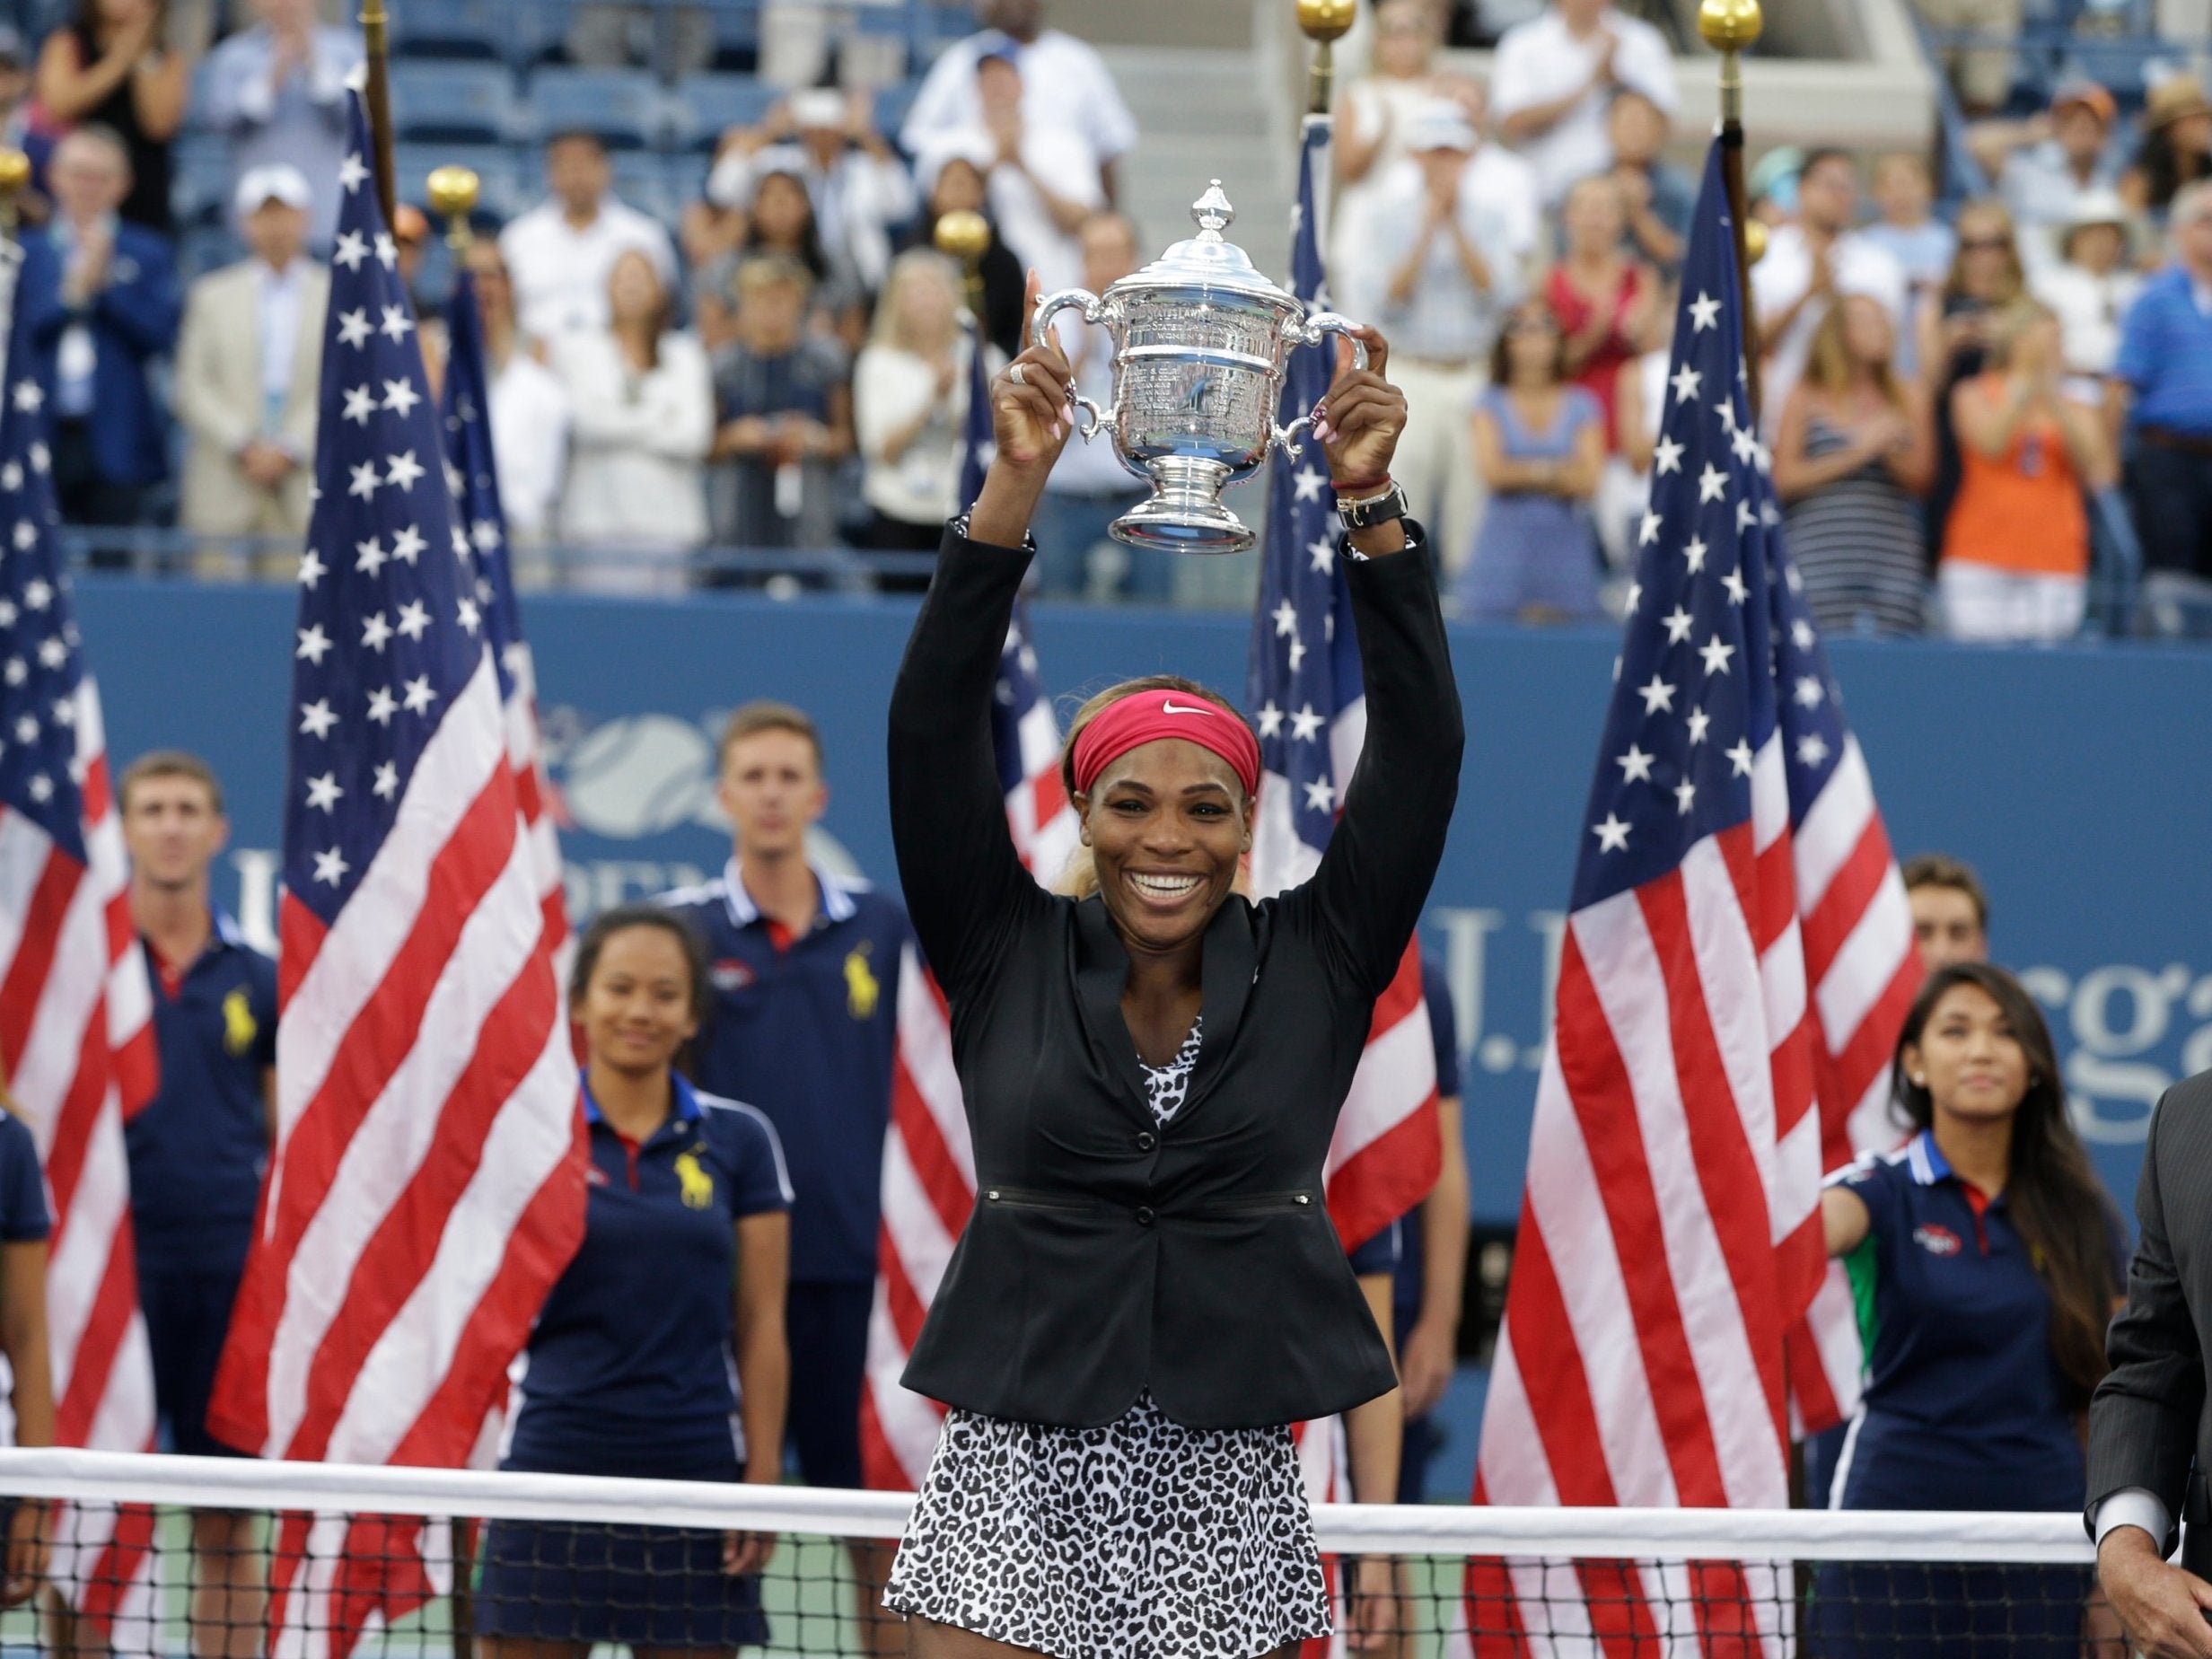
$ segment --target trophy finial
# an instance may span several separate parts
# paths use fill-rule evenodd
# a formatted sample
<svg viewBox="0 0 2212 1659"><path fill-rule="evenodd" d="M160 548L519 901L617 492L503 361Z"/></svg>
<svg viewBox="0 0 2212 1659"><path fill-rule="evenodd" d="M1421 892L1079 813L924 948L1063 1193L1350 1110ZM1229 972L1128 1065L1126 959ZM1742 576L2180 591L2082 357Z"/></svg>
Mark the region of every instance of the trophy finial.
<svg viewBox="0 0 2212 1659"><path fill-rule="evenodd" d="M1220 180L1209 180L1209 189L1192 206L1191 215L1200 228L1202 240L1221 241L1221 233L1235 218L1234 211L1222 189Z"/></svg>

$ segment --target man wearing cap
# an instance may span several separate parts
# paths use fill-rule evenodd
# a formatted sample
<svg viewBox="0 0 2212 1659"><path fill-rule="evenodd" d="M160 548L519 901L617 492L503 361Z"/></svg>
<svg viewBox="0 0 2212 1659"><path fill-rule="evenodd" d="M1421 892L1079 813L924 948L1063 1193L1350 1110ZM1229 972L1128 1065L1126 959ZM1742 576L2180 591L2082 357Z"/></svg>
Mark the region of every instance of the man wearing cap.
<svg viewBox="0 0 2212 1659"><path fill-rule="evenodd" d="M2121 323L2141 289L2142 278L2129 256L2132 216L2116 191L2094 189L2081 194L2059 234L2058 262L2031 271L2032 292L2058 315L2061 325L2069 394L2094 406L2105 400L2105 383L2118 351Z"/></svg>
<svg viewBox="0 0 2212 1659"><path fill-rule="evenodd" d="M1542 14L1509 29L1499 41L1491 79L1498 128L1533 165L1545 204L1555 206L1578 178L1610 170L1614 158L1607 127L1608 107L1617 88L1630 87L1641 92L1671 118L1679 103L1672 56L1656 28L1615 9L1609 0L1556 0Z"/></svg>
<svg viewBox="0 0 2212 1659"><path fill-rule="evenodd" d="M2055 259L2057 229L2067 221L2082 191L2116 186L2125 161L2118 146L2110 142L2118 111L2112 94L2094 81L2073 80L2059 85L2047 113L2029 120L1979 122L1969 134L1969 146L1997 183L1997 190L2014 217L2024 258L2032 263Z"/></svg>
<svg viewBox="0 0 2212 1659"><path fill-rule="evenodd" d="M130 191L132 172L126 147L111 128L91 125L76 127L57 144L48 171L55 209L46 228L24 235L19 295L32 362L53 418L53 474L64 522L118 527L143 521L145 491L167 475L168 419L153 387L152 370L175 342L180 308L177 277L167 240L154 231L119 221L118 210ZM97 549L94 564L123 562L113 549Z"/></svg>
<svg viewBox="0 0 2212 1659"><path fill-rule="evenodd" d="M315 0L251 0L259 22L225 40L209 55L200 80L198 123L231 136L233 178L239 180L271 164L288 164L312 183L305 245L327 250L334 236L341 189L339 175L346 151L347 83L364 60L361 38L352 30L321 25Z"/></svg>
<svg viewBox="0 0 2212 1659"><path fill-rule="evenodd" d="M180 515L183 527L206 537L268 537L273 545L257 553L252 568L263 577L283 579L292 570L310 515L322 332L329 292L329 272L304 253L313 195L299 169L282 162L250 170L239 182L233 202L251 257L201 277L189 291L177 350L174 404L189 438ZM212 549L201 556L202 575L236 574L236 565Z"/></svg>
<svg viewBox="0 0 2212 1659"><path fill-rule="evenodd" d="M1407 397L1407 417L1394 461L1395 474L1421 522L1436 526L1438 553L1446 571L1456 572L1469 556L1481 505L1480 478L1470 462L1469 417L1502 320L1526 291L1526 266L1539 241L1536 177L1525 160L1482 139L1464 101L1438 98L1417 106L1405 122L1406 156L1392 164L1376 184L1369 258L1384 296L1379 322L1391 338L1392 378ZM1470 91L1470 101L1479 112L1480 94Z"/></svg>
<svg viewBox="0 0 2212 1659"><path fill-rule="evenodd" d="M515 294L518 320L524 334L549 342L566 333L603 330L610 324L608 279L621 254L634 250L644 253L672 293L677 283L676 256L667 231L658 221L613 196L611 170L603 144L594 134L573 130L553 134L545 145L548 198L507 224L499 240Z"/></svg>
<svg viewBox="0 0 2212 1659"><path fill-rule="evenodd" d="M2124 421L2129 440L2127 486L2146 566L2146 593L2162 631L2212 636L2212 182L2199 181L2174 197L2168 221L2173 260L2147 281L2125 320L2107 405L2116 428Z"/></svg>

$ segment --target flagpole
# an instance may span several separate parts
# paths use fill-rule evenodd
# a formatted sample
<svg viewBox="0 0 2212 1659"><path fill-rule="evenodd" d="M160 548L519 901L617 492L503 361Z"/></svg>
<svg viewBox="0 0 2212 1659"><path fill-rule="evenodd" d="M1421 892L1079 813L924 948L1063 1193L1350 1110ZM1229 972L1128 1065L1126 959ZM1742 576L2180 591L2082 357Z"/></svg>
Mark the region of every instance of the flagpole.
<svg viewBox="0 0 2212 1659"><path fill-rule="evenodd" d="M1751 413L1756 423L1760 403L1760 346L1750 282L1749 220L1745 180L1741 52L1756 42L1763 29L1763 17L1760 0L1701 0L1698 21L1701 38L1722 56L1719 85L1723 180L1727 192L1738 280Z"/></svg>
<svg viewBox="0 0 2212 1659"><path fill-rule="evenodd" d="M379 200L388 232L396 224L396 192L393 154L393 129L390 101L388 17L383 0L364 0L357 20L364 38L366 67L364 99Z"/></svg>
<svg viewBox="0 0 2212 1659"><path fill-rule="evenodd" d="M1309 70L1307 115L1327 117L1332 110L1334 79L1333 42L1349 31L1356 18L1356 0L1296 0L1296 15L1300 30L1317 48Z"/></svg>

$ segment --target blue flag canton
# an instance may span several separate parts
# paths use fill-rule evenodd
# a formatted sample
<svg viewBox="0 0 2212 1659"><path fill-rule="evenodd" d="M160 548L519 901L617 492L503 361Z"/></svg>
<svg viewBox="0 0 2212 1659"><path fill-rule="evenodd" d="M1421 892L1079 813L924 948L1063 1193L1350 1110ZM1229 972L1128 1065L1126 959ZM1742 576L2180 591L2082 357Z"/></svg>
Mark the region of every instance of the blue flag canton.
<svg viewBox="0 0 2212 1659"><path fill-rule="evenodd" d="M519 657L525 650L489 420L489 382L473 273L464 269L457 276L447 316L447 364L442 401L448 478L455 500L455 510L475 555L475 588L503 698L513 693L520 672Z"/></svg>
<svg viewBox="0 0 2212 1659"><path fill-rule="evenodd" d="M1277 453L1270 463L1268 519L1249 672L1248 707L1260 742L1264 770L1290 783L1294 830L1300 842L1317 851L1327 844L1341 803L1331 740L1337 717L1364 692L1348 595L1337 566L1339 532L1327 466L1318 442L1308 437L1297 459ZM1303 137L1297 196L1293 209L1292 290L1312 312L1327 309L1326 282L1316 234L1313 177L1330 143L1327 121L1309 117ZM1287 365L1277 419L1286 424L1312 411L1333 379L1336 344L1328 340L1294 350Z"/></svg>
<svg viewBox="0 0 2212 1659"><path fill-rule="evenodd" d="M425 748L484 658L487 628L469 541L456 517L437 416L428 399L413 313L373 186L366 127L358 97L353 97L324 342L314 508L303 561L290 715L292 756L285 832L286 888L328 924L343 908L388 834Z"/></svg>
<svg viewBox="0 0 2212 1659"><path fill-rule="evenodd" d="M1751 818L1753 759L1781 723L1778 691L1786 689L1801 713L1833 712L1834 689L1781 547L1780 518L1749 396L1733 234L1716 144L1710 150L1685 264L1668 383L1653 465L1651 500L1637 526L1638 561L1611 708L1580 846L1573 904L1578 908L1667 874L1694 843ZM1839 742L1827 754L1810 744L1802 752L1826 763Z"/></svg>
<svg viewBox="0 0 2212 1659"><path fill-rule="evenodd" d="M18 328L8 352L9 380L0 411L0 531L6 537L0 557L0 806L37 824L60 850L84 860L83 772L78 729L83 672L80 636L55 538L58 522L41 388L31 372L28 341Z"/></svg>

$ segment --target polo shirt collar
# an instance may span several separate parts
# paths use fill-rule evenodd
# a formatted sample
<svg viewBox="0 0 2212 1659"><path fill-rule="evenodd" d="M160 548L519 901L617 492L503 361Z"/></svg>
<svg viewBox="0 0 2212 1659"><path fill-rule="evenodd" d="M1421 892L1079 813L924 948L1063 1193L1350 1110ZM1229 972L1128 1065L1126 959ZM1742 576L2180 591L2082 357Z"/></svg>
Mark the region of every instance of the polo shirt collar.
<svg viewBox="0 0 2212 1659"><path fill-rule="evenodd" d="M698 1121L703 1117L703 1109L693 1088L680 1074L671 1072L674 1105L672 1122L686 1123ZM580 1079L581 1102L586 1124L595 1126L606 1121L591 1092L587 1079Z"/></svg>
<svg viewBox="0 0 2212 1659"><path fill-rule="evenodd" d="M809 868L818 885L823 918L836 924L850 919L857 913L851 890L821 866L809 863ZM724 877L726 908L733 925L742 928L759 920L759 911L742 883L738 859L733 856L726 864Z"/></svg>
<svg viewBox="0 0 2212 1659"><path fill-rule="evenodd" d="M1933 1186L1953 1177L1953 1172L1939 1148L1931 1131L1924 1130L1916 1135L1907 1146L1907 1162L1916 1184L1925 1187Z"/></svg>
<svg viewBox="0 0 2212 1659"><path fill-rule="evenodd" d="M236 920L227 912L216 907L212 912L214 938L224 946L231 948L245 948L249 943Z"/></svg>

